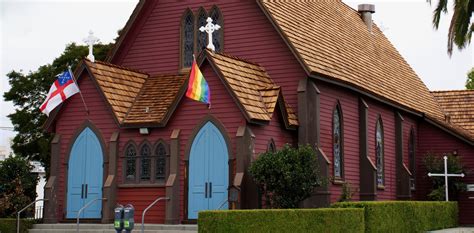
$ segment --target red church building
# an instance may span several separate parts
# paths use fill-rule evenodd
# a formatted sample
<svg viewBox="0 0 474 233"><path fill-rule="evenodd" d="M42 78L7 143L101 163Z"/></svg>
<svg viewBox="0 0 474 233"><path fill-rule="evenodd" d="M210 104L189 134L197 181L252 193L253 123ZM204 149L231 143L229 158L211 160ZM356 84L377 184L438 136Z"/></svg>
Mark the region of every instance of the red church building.
<svg viewBox="0 0 474 233"><path fill-rule="evenodd" d="M149 1L141 0L128 20L107 62L83 60L74 73L89 111L85 111L80 95L75 95L50 114L44 127L55 135L51 145L51 172L45 191L46 205L44 222L64 222L74 219L82 206L97 198L105 198L91 206L80 217L93 221L107 223L112 221L114 208L117 203L135 205L137 220L146 207L158 197L169 197L148 211L146 222L175 224L195 222L198 211L212 209L248 209L261 207L257 188L247 172L249 164L262 152L278 149L285 145L310 144L316 150L322 175L330 180L329 184L316 188L313 195L300 205L305 208L327 206L341 198L342 184L348 183L357 190L353 200L424 200L430 185L421 162L426 152L445 153L456 152L470 168L474 166L474 138L467 118L453 116L463 110L451 108L451 100L440 92L431 93L420 79L371 19L373 5L361 5L357 11L338 0L305 2L297 1ZM211 91L211 106L184 97L194 53ZM468 223L474 216L474 205L467 194L461 197L461 223ZM212 38L200 28L206 26L208 17L221 28L212 32ZM238 202L229 203L230 190L237 190ZM463 181L474 183L474 175L468 175ZM216 50L205 49L211 43Z"/></svg>

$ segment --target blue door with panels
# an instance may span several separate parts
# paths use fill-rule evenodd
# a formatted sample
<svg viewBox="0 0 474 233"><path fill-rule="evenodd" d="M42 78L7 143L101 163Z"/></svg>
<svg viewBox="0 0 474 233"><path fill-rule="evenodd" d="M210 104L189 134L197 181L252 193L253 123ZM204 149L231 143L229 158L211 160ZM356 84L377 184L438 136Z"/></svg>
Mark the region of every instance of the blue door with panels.
<svg viewBox="0 0 474 233"><path fill-rule="evenodd" d="M97 137L90 128L85 128L77 138L72 147L69 159L68 168L67 206L67 218L76 218L79 210L85 205L96 198L102 198L103 166L103 152L99 141ZM102 202L101 201L97 201L82 212L80 218L101 219Z"/></svg>
<svg viewBox="0 0 474 233"><path fill-rule="evenodd" d="M210 210L219 208L224 209L228 209L227 199L228 195L229 170L228 159L228 149L226 143L222 134L212 122L207 122L201 129L196 136L191 147L189 162L188 191L188 219L197 219L198 211L205 210Z"/></svg>

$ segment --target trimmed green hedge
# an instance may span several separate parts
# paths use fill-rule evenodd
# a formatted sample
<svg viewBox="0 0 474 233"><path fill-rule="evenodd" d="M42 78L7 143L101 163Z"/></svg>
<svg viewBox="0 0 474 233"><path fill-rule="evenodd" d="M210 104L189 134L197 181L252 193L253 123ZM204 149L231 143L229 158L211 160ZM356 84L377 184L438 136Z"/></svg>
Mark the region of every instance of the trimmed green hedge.
<svg viewBox="0 0 474 233"><path fill-rule="evenodd" d="M247 232L251 233L258 232L260 233L269 232L273 233L278 232L289 232L294 233L305 232L325 232L329 233L346 232L364 232L364 213L363 209L352 208L336 209L327 208L325 209L284 209L262 210L235 210L213 211L207 211L199 212L198 223L198 230L200 233L209 232L231 232L242 233Z"/></svg>
<svg viewBox="0 0 474 233"><path fill-rule="evenodd" d="M16 231L16 223L17 225L16 219L8 218L0 218L0 232L3 233L15 233ZM37 223L37 220L33 220L21 219L20 226L20 232L23 233L28 233L28 229L31 229L33 225Z"/></svg>
<svg viewBox="0 0 474 233"><path fill-rule="evenodd" d="M425 231L454 227L458 225L458 209L457 202L405 201L376 201L372 202L345 202L332 204L333 208L365 208L365 233L380 232L427 232Z"/></svg>

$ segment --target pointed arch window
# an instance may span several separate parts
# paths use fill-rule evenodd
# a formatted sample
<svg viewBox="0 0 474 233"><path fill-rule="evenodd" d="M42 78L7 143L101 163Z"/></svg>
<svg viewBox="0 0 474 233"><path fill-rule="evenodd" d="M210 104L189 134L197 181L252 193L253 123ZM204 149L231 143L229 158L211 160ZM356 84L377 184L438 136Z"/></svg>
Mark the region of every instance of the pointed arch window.
<svg viewBox="0 0 474 233"><path fill-rule="evenodd" d="M341 105L337 104L333 112L333 154L334 162L333 161L334 168L334 177L337 179L341 179L343 176L343 147L342 122L342 118L340 106Z"/></svg>
<svg viewBox="0 0 474 233"><path fill-rule="evenodd" d="M415 135L414 130L415 129L411 128L410 133L409 143L408 147L409 153L409 169L412 174L412 176L410 179L410 186L413 191L415 188L415 181L414 177L415 177L416 164L415 145Z"/></svg>
<svg viewBox="0 0 474 233"><path fill-rule="evenodd" d="M181 34L182 42L181 40L182 45L181 46L181 68L186 68L191 66L193 61L194 45L194 39L195 31L194 33L195 28L194 23L194 16L192 11L188 9L184 14L182 19L181 28Z"/></svg>
<svg viewBox="0 0 474 233"><path fill-rule="evenodd" d="M214 24L218 24L221 28L218 30L213 32L213 43L215 47L216 52L222 52L223 50L223 24L223 18L221 13L218 7L217 6L213 6L209 14L209 17L211 17L213 21Z"/></svg>
<svg viewBox="0 0 474 233"><path fill-rule="evenodd" d="M375 137L376 147L376 159L377 173L377 177L376 181L378 187L383 187L384 185L384 138L383 127L381 118L380 117L377 121L376 126L376 133Z"/></svg>
<svg viewBox="0 0 474 233"><path fill-rule="evenodd" d="M155 179L160 182L164 182L165 179L167 174L166 161L168 154L166 148L166 147L161 141L157 146L155 150L155 157L156 161L155 162Z"/></svg>
<svg viewBox="0 0 474 233"><path fill-rule="evenodd" d="M197 47L197 54L200 54L202 50L206 48L207 44L207 37L208 37L206 32L201 32L199 29L200 26L206 25L207 14L204 8L201 7L199 10L197 20Z"/></svg>
<svg viewBox="0 0 474 233"><path fill-rule="evenodd" d="M151 162L150 147L148 144L144 144L141 148L140 151L140 180L145 181L150 180L151 174Z"/></svg>
<svg viewBox="0 0 474 233"><path fill-rule="evenodd" d="M275 143L273 139L271 139L268 144L267 148L267 152L272 152L272 153L276 152L276 147Z"/></svg>
<svg viewBox="0 0 474 233"><path fill-rule="evenodd" d="M135 181L136 175L136 157L137 153L136 152L136 148L133 144L129 144L126 148L125 155L125 177L126 181Z"/></svg>

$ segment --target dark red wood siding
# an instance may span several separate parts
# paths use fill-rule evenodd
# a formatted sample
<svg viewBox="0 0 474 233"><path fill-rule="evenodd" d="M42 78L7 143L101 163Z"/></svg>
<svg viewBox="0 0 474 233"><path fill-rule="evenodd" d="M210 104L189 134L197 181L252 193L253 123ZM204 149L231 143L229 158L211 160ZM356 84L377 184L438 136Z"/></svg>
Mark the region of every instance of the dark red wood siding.
<svg viewBox="0 0 474 233"><path fill-rule="evenodd" d="M435 127L424 122L420 124L418 130L419 142L417 162L418 166L417 179L417 198L422 200L427 199L427 195L432 186L429 179L427 176L427 172L423 165L422 158L429 152L437 154L441 156L445 153L451 153L456 150L461 159L462 163L467 167L470 168L474 167L474 148L466 143L451 135ZM474 201L467 198L474 195L472 192L468 192L460 196L459 203L460 212L459 216L461 224L474 224ZM470 184L474 183L474 174L467 174L467 176L463 178L463 182Z"/></svg>
<svg viewBox="0 0 474 233"><path fill-rule="evenodd" d="M179 66L180 27L181 17L188 7L196 14L199 7L204 7L208 12L215 3L220 9L224 19L223 29L224 33L224 52L229 54L256 62L263 66L274 81L283 88L283 92L287 101L296 111L297 103L297 89L298 81L306 76L304 71L280 36L260 9L255 1L232 1L168 1L162 2L155 1L155 4L150 4L153 10L147 10L142 16L147 20L137 20L136 28L125 39L122 47L111 61L114 63L148 72L152 74L163 73L177 73Z"/></svg>

